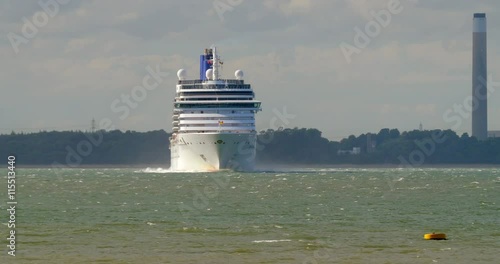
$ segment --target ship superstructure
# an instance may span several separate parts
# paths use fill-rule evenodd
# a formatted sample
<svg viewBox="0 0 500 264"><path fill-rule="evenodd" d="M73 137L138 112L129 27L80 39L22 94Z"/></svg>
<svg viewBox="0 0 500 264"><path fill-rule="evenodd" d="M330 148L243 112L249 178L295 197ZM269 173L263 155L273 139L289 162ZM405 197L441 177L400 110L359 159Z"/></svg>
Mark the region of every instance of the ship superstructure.
<svg viewBox="0 0 500 264"><path fill-rule="evenodd" d="M174 103L173 120L173 132L170 139L171 159L171 171L214 171L222 169L228 169L248 171L253 170L256 150L256 138L255 113L261 110L261 102L254 99L255 95L250 84L246 84L243 79L243 73L240 69L235 71L235 79L220 79L220 70L223 63L218 56L216 46L206 50L200 57L200 79L186 79L186 70L180 69L177 74L178 78Z"/></svg>

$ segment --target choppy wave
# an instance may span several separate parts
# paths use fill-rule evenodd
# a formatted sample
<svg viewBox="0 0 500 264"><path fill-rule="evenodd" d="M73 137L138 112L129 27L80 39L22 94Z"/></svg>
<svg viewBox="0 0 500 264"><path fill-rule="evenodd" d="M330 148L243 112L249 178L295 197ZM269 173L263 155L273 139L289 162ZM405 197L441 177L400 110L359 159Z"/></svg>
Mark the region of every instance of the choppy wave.
<svg viewBox="0 0 500 264"><path fill-rule="evenodd" d="M309 173L312 169L273 170L268 173L247 173L225 172L188 174L171 171L168 167L145 167L137 168L103 168L65 169L54 178L54 171L49 169L23 169L22 183L19 201L23 208L21 231L25 235L26 250L17 256L19 263L65 263L122 262L126 260L133 263L240 263L242 258L249 263L341 263L351 262L364 263L430 263L437 257L460 263L495 263L500 245L498 226L498 191L500 187L499 169L484 169L480 172L475 169L357 169L334 170L316 169L316 173ZM446 232L450 240L434 243L422 240L423 233ZM52 254L55 249L58 253L57 258ZM0 228L7 230L6 222Z"/></svg>
<svg viewBox="0 0 500 264"><path fill-rule="evenodd" d="M196 170L180 171L176 171L172 170L169 168L167 169L159 167L160 168L155 168L147 167L147 168L134 171L137 173L194 173L205 172L203 173L212 172L230 172L233 170L227 169L228 170L210 171L200 171ZM253 173L279 173L284 175L287 174L308 173L315 173L318 171L310 169L312 170L307 169L301 170L279 170L281 169L273 170L266 170L258 169L250 172Z"/></svg>
<svg viewBox="0 0 500 264"><path fill-rule="evenodd" d="M255 240L251 242L254 243L270 243L285 242L290 242L293 240L287 239L281 239L279 240Z"/></svg>
<svg viewBox="0 0 500 264"><path fill-rule="evenodd" d="M165 169L160 167L158 168L153 168L147 167L147 168L137 171L134 172L139 173L171 173L174 172L169 169Z"/></svg>
<svg viewBox="0 0 500 264"><path fill-rule="evenodd" d="M147 167L147 168L136 171L134 172L137 173L181 173L208 173L225 172L229 172L232 170L228 170L210 171L190 170L182 171L178 171L172 170L169 168L167 169L159 167L160 168L153 168Z"/></svg>

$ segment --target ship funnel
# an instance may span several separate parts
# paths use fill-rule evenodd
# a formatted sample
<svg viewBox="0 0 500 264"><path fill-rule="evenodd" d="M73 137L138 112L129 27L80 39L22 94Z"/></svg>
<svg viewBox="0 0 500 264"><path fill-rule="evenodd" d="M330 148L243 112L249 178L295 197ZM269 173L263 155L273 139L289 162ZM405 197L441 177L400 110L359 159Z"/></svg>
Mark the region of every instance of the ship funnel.
<svg viewBox="0 0 500 264"><path fill-rule="evenodd" d="M205 49L204 52L204 54L200 55L200 80L207 80L207 78L206 74L207 70L212 69L213 61L213 50L211 49Z"/></svg>

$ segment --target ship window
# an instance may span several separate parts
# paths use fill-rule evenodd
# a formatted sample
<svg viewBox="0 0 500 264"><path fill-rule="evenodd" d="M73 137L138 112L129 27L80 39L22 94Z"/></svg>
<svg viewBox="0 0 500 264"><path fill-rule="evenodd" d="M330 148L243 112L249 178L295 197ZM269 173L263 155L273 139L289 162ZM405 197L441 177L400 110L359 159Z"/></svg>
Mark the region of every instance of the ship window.
<svg viewBox="0 0 500 264"><path fill-rule="evenodd" d="M235 107L240 108L256 108L260 107L260 103L211 103L207 103L205 104L178 104L179 109L180 108L231 108Z"/></svg>

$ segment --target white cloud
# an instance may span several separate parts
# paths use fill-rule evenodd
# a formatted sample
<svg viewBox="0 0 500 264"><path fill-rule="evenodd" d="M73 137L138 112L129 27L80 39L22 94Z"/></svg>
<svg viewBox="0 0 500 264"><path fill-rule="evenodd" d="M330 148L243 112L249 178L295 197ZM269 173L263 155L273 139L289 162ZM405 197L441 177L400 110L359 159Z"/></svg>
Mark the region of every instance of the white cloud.
<svg viewBox="0 0 500 264"><path fill-rule="evenodd" d="M80 51L86 47L96 42L96 39L92 38L76 38L68 41L68 42L65 49L65 53Z"/></svg>
<svg viewBox="0 0 500 264"><path fill-rule="evenodd" d="M431 115L436 114L436 105L432 104L419 104L415 106L415 112L419 114L427 115Z"/></svg>
<svg viewBox="0 0 500 264"><path fill-rule="evenodd" d="M129 13L120 14L120 15L116 17L117 22L131 21L135 20L139 17L137 13L133 12L129 12Z"/></svg>
<svg viewBox="0 0 500 264"><path fill-rule="evenodd" d="M191 76L197 76L199 52L213 44L218 44L225 60L224 74L230 78L236 68L245 70L246 81L252 83L265 111L258 115L260 129L267 127L272 115L272 109L286 105L298 115L291 126L320 128L328 136L376 131L382 127L415 128L420 121L445 127L440 113L455 101L460 102L470 91L472 12L487 10L489 22L489 53L492 58L500 54L499 1L485 1L480 4L467 0L418 1L400 0L405 9L359 54L354 55L352 63L348 64L339 48L340 42L352 42L355 35L354 27L363 27L371 17L370 12L387 7L387 0L334 1L320 0L244 1L224 16L221 22L213 8L212 1L139 1L129 0L118 3L111 1L76 1L65 7L27 44L21 44L20 52L16 55L7 39L0 43L2 89L9 98L19 98L5 102L4 108L16 108L22 99L24 104L36 106L38 115L52 117L46 120L48 126L89 122L86 108L93 101L94 116L112 116L109 106L111 101L141 82L146 66L159 64L174 75L178 68L186 68ZM126 129L148 130L162 128L170 130L169 117L175 79L173 75L159 89L120 126ZM22 16L31 17L41 7L12 0L1 11L0 35L6 36L9 31L21 34ZM5 126L28 127L41 125L38 117L20 111ZM488 67L492 73L498 72L500 63L490 58ZM492 94L489 105L500 105L500 96ZM500 127L500 119L490 117L491 127ZM318 122L325 115L329 122Z"/></svg>

